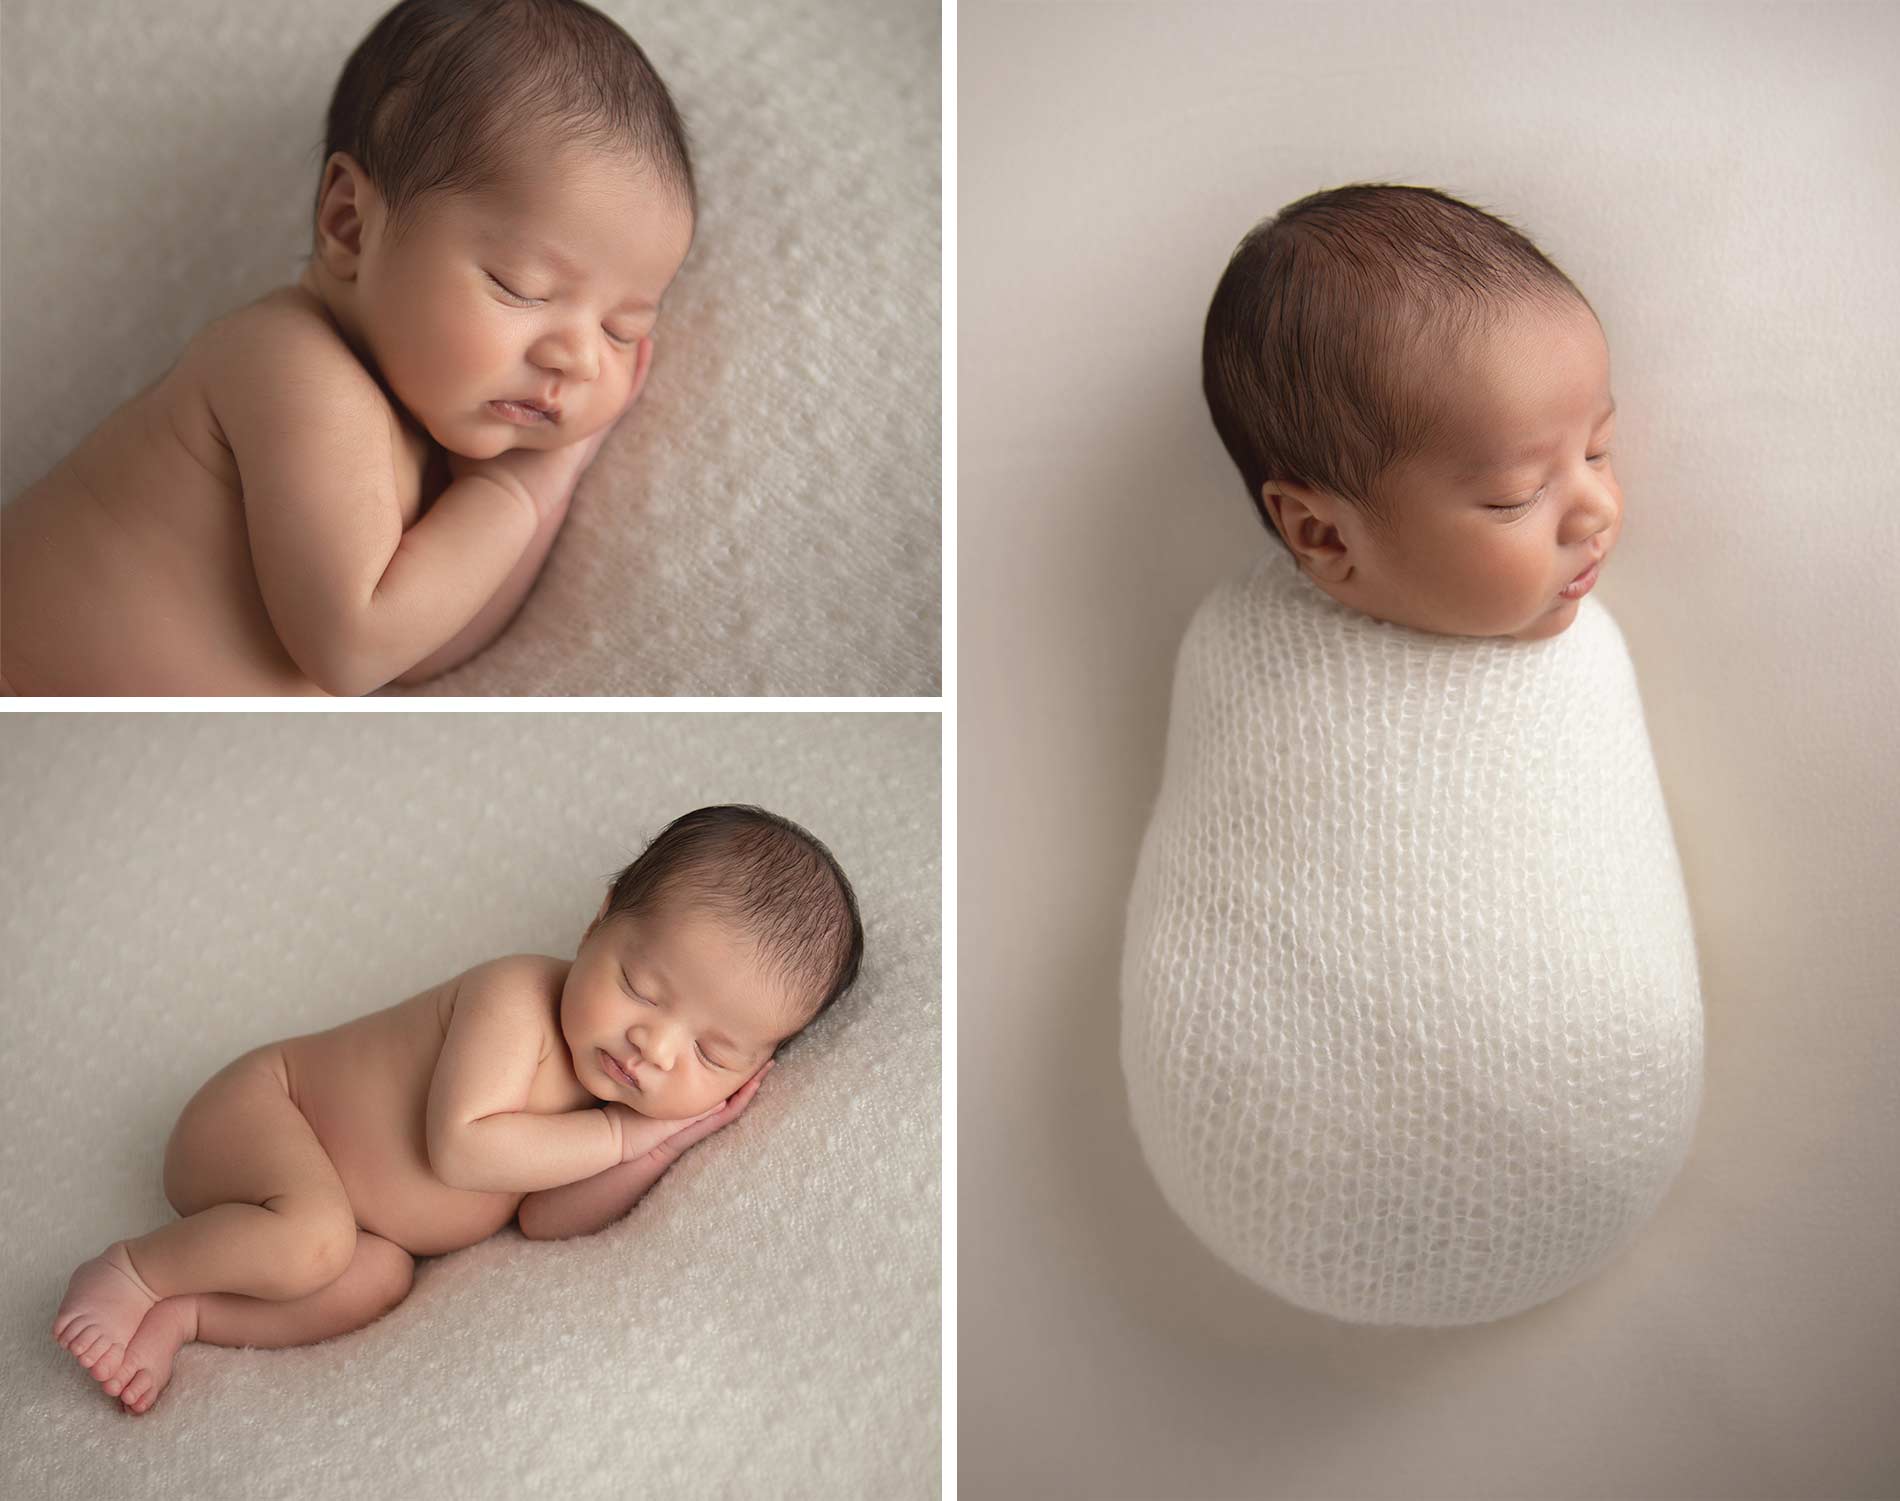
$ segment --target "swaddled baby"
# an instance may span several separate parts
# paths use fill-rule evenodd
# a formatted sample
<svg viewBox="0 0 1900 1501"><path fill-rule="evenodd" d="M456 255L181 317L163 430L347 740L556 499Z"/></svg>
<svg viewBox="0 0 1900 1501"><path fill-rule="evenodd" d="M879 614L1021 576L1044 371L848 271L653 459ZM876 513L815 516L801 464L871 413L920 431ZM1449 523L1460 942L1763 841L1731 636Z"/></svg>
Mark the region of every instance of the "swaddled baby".
<svg viewBox="0 0 1900 1501"><path fill-rule="evenodd" d="M1231 259L1206 318L1203 381L1215 424L1279 547L1203 603L1180 650L1162 789L1141 852L1125 943L1123 1060L1137 1135L1169 1202L1224 1260L1294 1303L1360 1323L1456 1324L1500 1317L1551 1298L1603 1265L1649 1217L1685 1157L1700 1099L1701 1015L1693 931L1631 663L1615 622L1590 592L1621 531L1623 496L1609 461L1615 408L1602 328L1572 282L1515 229L1433 189L1363 184L1311 195L1252 230Z"/></svg>
<svg viewBox="0 0 1900 1501"><path fill-rule="evenodd" d="M697 201L685 134L667 89L639 47L608 17L572 0L501 6L404 0L380 20L348 60L332 96L310 258L300 278L202 329L168 371L107 418L72 454L0 512L0 690L23 694L353 694L434 677L472 656L499 633L524 600L564 519L576 481L647 380L660 304L690 247Z"/></svg>
<svg viewBox="0 0 1900 1501"><path fill-rule="evenodd" d="M73 1272L51 1333L128 1412L146 1412L169 1382L175 1353L187 1341L267 1347L314 1343L374 1321L409 1293L414 1259L473 1245L515 1221L531 1240L592 1234L626 1213L688 1148L743 1113L778 1050L833 1004L856 979L864 942L854 892L828 849L800 827L758 808L720 805L676 818L614 882L572 960L522 954L486 962L400 1003L330 1029L253 1049L218 1072L186 1105L165 1148L164 1190L181 1219L112 1245Z"/></svg>

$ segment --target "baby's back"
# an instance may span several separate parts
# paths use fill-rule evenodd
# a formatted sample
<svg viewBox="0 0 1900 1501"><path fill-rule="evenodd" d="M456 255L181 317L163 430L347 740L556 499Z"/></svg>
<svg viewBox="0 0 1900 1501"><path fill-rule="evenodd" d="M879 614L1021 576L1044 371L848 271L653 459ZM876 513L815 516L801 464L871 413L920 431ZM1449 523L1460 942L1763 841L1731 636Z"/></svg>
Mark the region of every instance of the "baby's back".
<svg viewBox="0 0 1900 1501"><path fill-rule="evenodd" d="M167 371L112 413L65 460L1 511L0 673L15 694L320 694L282 645L267 613L252 563L241 476L217 415L217 392L234 379L270 378L273 372L238 367L228 335L235 323L272 304L295 306L330 327L319 301L298 287L285 287L205 327ZM391 403L388 415L405 528L420 514L430 443Z"/></svg>

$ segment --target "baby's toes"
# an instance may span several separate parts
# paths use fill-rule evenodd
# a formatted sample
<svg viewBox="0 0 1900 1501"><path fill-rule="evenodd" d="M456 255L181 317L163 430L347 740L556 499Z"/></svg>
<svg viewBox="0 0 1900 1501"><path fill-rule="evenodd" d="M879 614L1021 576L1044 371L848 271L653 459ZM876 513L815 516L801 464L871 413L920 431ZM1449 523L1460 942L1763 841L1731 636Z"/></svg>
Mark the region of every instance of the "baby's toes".
<svg viewBox="0 0 1900 1501"><path fill-rule="evenodd" d="M93 1359L87 1367L95 1381L104 1382L118 1374L125 1360L126 1347L116 1343L108 1343Z"/></svg>
<svg viewBox="0 0 1900 1501"><path fill-rule="evenodd" d="M140 1370L132 1374L129 1380L124 1382L122 1395L117 1389L119 1382L109 1383L106 1388L109 1395L120 1395L120 1400L128 1409L136 1407L151 1389L151 1380L148 1372Z"/></svg>

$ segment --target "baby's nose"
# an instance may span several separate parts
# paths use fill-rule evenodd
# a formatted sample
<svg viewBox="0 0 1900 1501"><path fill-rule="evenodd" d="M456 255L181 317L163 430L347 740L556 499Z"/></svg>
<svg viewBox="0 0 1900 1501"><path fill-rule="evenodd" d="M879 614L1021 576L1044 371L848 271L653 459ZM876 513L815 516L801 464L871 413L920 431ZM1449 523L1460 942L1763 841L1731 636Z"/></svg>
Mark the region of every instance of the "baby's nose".
<svg viewBox="0 0 1900 1501"><path fill-rule="evenodd" d="M651 1031L636 1039L636 1043L641 1053L653 1066L662 1070L670 1070L677 1051L675 1041L669 1033L661 1030Z"/></svg>

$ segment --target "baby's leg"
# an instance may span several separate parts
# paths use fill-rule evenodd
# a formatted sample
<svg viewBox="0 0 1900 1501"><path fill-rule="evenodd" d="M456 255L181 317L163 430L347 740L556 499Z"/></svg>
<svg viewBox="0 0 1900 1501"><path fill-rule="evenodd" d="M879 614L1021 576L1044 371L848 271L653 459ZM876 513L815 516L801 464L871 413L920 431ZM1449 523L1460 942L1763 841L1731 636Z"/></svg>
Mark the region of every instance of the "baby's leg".
<svg viewBox="0 0 1900 1501"><path fill-rule="evenodd" d="M118 1396L126 1411L143 1414L168 1385L177 1349L192 1340L232 1347L276 1348L315 1343L371 1324L407 1296L413 1281L414 1259L396 1244L359 1229L353 1260L341 1276L316 1292L294 1300L276 1301L223 1293L199 1293L164 1299L149 1310L131 1341L119 1370L104 1385L105 1393Z"/></svg>
<svg viewBox="0 0 1900 1501"><path fill-rule="evenodd" d="M53 1337L102 1383L116 1374L132 1336L153 1304L170 1297L205 1292L236 1292L279 1301L300 1298L332 1282L349 1266L357 1240L354 1214L332 1163L290 1096L275 1047L248 1054L214 1076L186 1106L165 1151L164 1187L173 1206L184 1218L135 1239L116 1243L75 1271L54 1322Z"/></svg>

